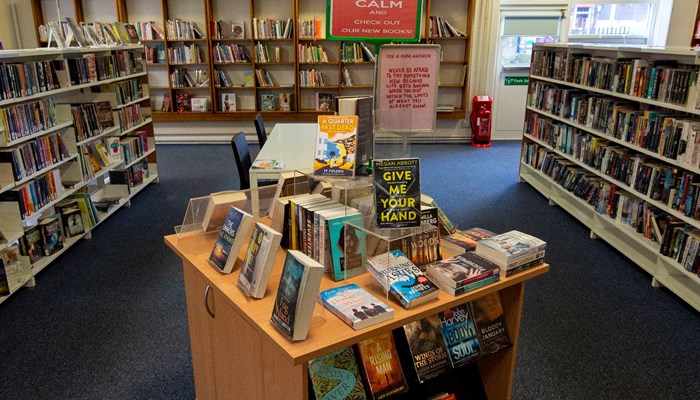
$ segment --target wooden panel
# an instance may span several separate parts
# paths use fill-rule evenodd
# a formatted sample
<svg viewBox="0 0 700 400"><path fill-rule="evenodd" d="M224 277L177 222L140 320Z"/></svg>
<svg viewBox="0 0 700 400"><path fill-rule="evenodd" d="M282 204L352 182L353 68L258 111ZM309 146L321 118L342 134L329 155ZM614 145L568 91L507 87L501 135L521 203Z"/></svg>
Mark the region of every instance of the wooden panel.
<svg viewBox="0 0 700 400"><path fill-rule="evenodd" d="M284 385L265 385L264 390L264 399L268 400L279 399L308 399L308 364L306 363L295 365L286 357L280 352L278 347L270 338L265 338L263 344L263 360L264 366L263 370L264 378L264 382L284 382Z"/></svg>
<svg viewBox="0 0 700 400"><path fill-rule="evenodd" d="M196 398L200 400L216 399L216 392L215 375L213 370L212 349L210 334L211 325L213 321L207 312L204 303L204 294L207 283L193 265L184 261L183 266L190 337L195 386Z"/></svg>

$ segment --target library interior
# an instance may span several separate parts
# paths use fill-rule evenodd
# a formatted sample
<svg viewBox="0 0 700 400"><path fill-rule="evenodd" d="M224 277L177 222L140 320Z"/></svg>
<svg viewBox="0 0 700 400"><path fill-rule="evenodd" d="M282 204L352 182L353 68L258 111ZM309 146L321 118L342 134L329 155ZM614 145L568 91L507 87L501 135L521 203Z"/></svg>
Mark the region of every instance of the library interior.
<svg viewBox="0 0 700 400"><path fill-rule="evenodd" d="M9 399L372 399L376 400L523 399L696 399L700 387L700 185L700 1L688 0L393 0L0 0L0 360L0 394Z"/></svg>

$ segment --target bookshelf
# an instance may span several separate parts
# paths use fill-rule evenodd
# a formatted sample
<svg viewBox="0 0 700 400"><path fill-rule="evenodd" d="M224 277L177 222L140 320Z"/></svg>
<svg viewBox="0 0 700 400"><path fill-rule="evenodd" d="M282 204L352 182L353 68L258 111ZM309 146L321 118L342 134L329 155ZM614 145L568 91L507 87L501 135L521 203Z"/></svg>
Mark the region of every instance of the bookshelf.
<svg viewBox="0 0 700 400"><path fill-rule="evenodd" d="M158 2L141 2L134 0L114 0L114 4L99 12L94 0L77 0L62 12L74 16L79 23L93 17L108 21L118 20L126 22L152 21L163 30L169 20L194 21L207 37L192 42L181 39L143 39L141 43L155 54L165 51L167 56L149 62L149 78L154 121L250 120L259 112L264 112L266 120L311 121L324 112L316 109L316 94L351 95L368 95L373 93L374 79L374 62L362 57L350 60L344 57L344 47L358 42L343 43L325 40L325 0L286 0L279 2L272 0L237 0L234 4L220 0L208 0L189 2L182 0L162 0ZM439 104L451 105L455 111L438 113L437 119L465 119L468 109L468 80L471 26L474 12L474 2L447 3L435 0L425 0L423 10L421 43L439 43L443 48L443 61L440 72ZM275 22L291 23L288 38L254 37L254 22ZM198 69L207 73L209 84L195 87L181 87L172 83L170 74L181 72L184 67L191 74ZM166 52L193 45L199 46L202 54L202 63L182 65L169 60ZM209 112L177 112L176 100L179 93L207 99ZM215 21L242 22L244 26L243 37L213 36L210 23ZM430 16L440 16L466 36L448 37L430 33ZM231 46L242 49L246 55L247 61L226 62L213 55ZM49 6L35 0L32 7L36 26L55 17ZM328 61L304 59L302 52L319 46L325 51ZM257 45L266 47L270 60L260 60L254 55ZM266 73L271 79L270 85L262 86L256 77L256 69ZM323 86L307 85L307 75L323 77ZM285 97L290 100L289 110L279 105ZM308 36L309 26L319 27L318 31ZM168 99L171 106L162 111L164 99ZM267 110L270 100L275 99L274 110ZM368 52L374 53L373 45L365 44ZM224 103L232 104L235 97L235 106L223 107Z"/></svg>
<svg viewBox="0 0 700 400"><path fill-rule="evenodd" d="M58 212L57 208L71 199L80 198L87 205L109 201L110 204L82 215L85 233L64 237L63 249L34 260L23 284L15 287L12 293L25 284L32 284L34 276L81 239L90 237L94 228L123 206L129 205L132 198L147 185L158 180L158 175L150 103L150 94L142 45L114 47L22 50L0 54L0 73L7 78L17 71L27 72L22 77L4 81L15 85L3 84L0 103L3 125L0 129L0 220L0 229L9 242L4 247L20 242L25 230L38 226L41 220ZM101 147L116 151L105 151L103 158L95 153ZM127 179L122 184L117 181L119 174ZM21 257L25 263L30 264L28 257Z"/></svg>
<svg viewBox="0 0 700 400"><path fill-rule="evenodd" d="M228 398L232 392L243 398L276 399L309 399L308 364L313 359L383 333L389 332L408 323L470 301L488 293L500 292L507 329L513 341L513 346L481 359L478 364L488 397L496 399L510 398L512 386L525 282L546 272L550 266L545 264L458 297L441 292L437 300L407 310L392 303L395 314L393 319L356 331L328 312L325 320L315 315L306 340L291 343L269 323L285 255L285 249L279 249L265 298L257 300L248 299L236 286L238 270L229 275L221 275L206 262L216 237L215 232L206 235L166 236L164 241L182 260L183 264L194 373L196 398ZM369 274L363 274L342 283L356 283L367 290L372 291ZM321 283L321 291L339 285L326 276ZM377 298L383 298L382 294L372 292ZM283 386L269 382L286 382ZM241 370L240 365L248 366Z"/></svg>
<svg viewBox="0 0 700 400"><path fill-rule="evenodd" d="M650 274L653 286L663 286L700 311L700 277L685 268L691 268L695 257L692 244L695 233L700 227L697 186L700 181L699 143L700 115L697 80L699 59L694 51L675 49L552 45L536 44L533 52L519 177L591 229L591 237L604 239Z"/></svg>

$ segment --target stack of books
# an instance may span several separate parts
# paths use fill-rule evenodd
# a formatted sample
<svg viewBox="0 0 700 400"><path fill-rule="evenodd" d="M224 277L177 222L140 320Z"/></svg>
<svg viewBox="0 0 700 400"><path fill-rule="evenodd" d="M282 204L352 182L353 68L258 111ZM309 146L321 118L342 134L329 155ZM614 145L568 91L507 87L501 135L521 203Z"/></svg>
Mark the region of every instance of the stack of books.
<svg viewBox="0 0 700 400"><path fill-rule="evenodd" d="M495 282L499 280L501 270L499 266L471 252L466 252L456 256L436 262L427 266L426 271L427 276L442 290L454 296L482 287Z"/></svg>
<svg viewBox="0 0 700 400"><path fill-rule="evenodd" d="M506 277L531 268L543 263L546 245L546 242L533 236L514 230L505 233L493 236L490 238L478 241L475 251L476 254L498 265L504 272Z"/></svg>

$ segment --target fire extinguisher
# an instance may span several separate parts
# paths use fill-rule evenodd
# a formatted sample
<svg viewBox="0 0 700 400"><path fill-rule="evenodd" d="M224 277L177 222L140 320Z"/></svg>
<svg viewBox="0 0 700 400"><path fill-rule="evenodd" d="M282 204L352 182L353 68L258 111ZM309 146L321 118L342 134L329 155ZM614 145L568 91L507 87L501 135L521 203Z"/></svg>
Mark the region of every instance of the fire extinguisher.
<svg viewBox="0 0 700 400"><path fill-rule="evenodd" d="M492 99L490 96L475 96L473 100L471 117L470 118L472 133L471 144L475 147L491 147L491 121Z"/></svg>

